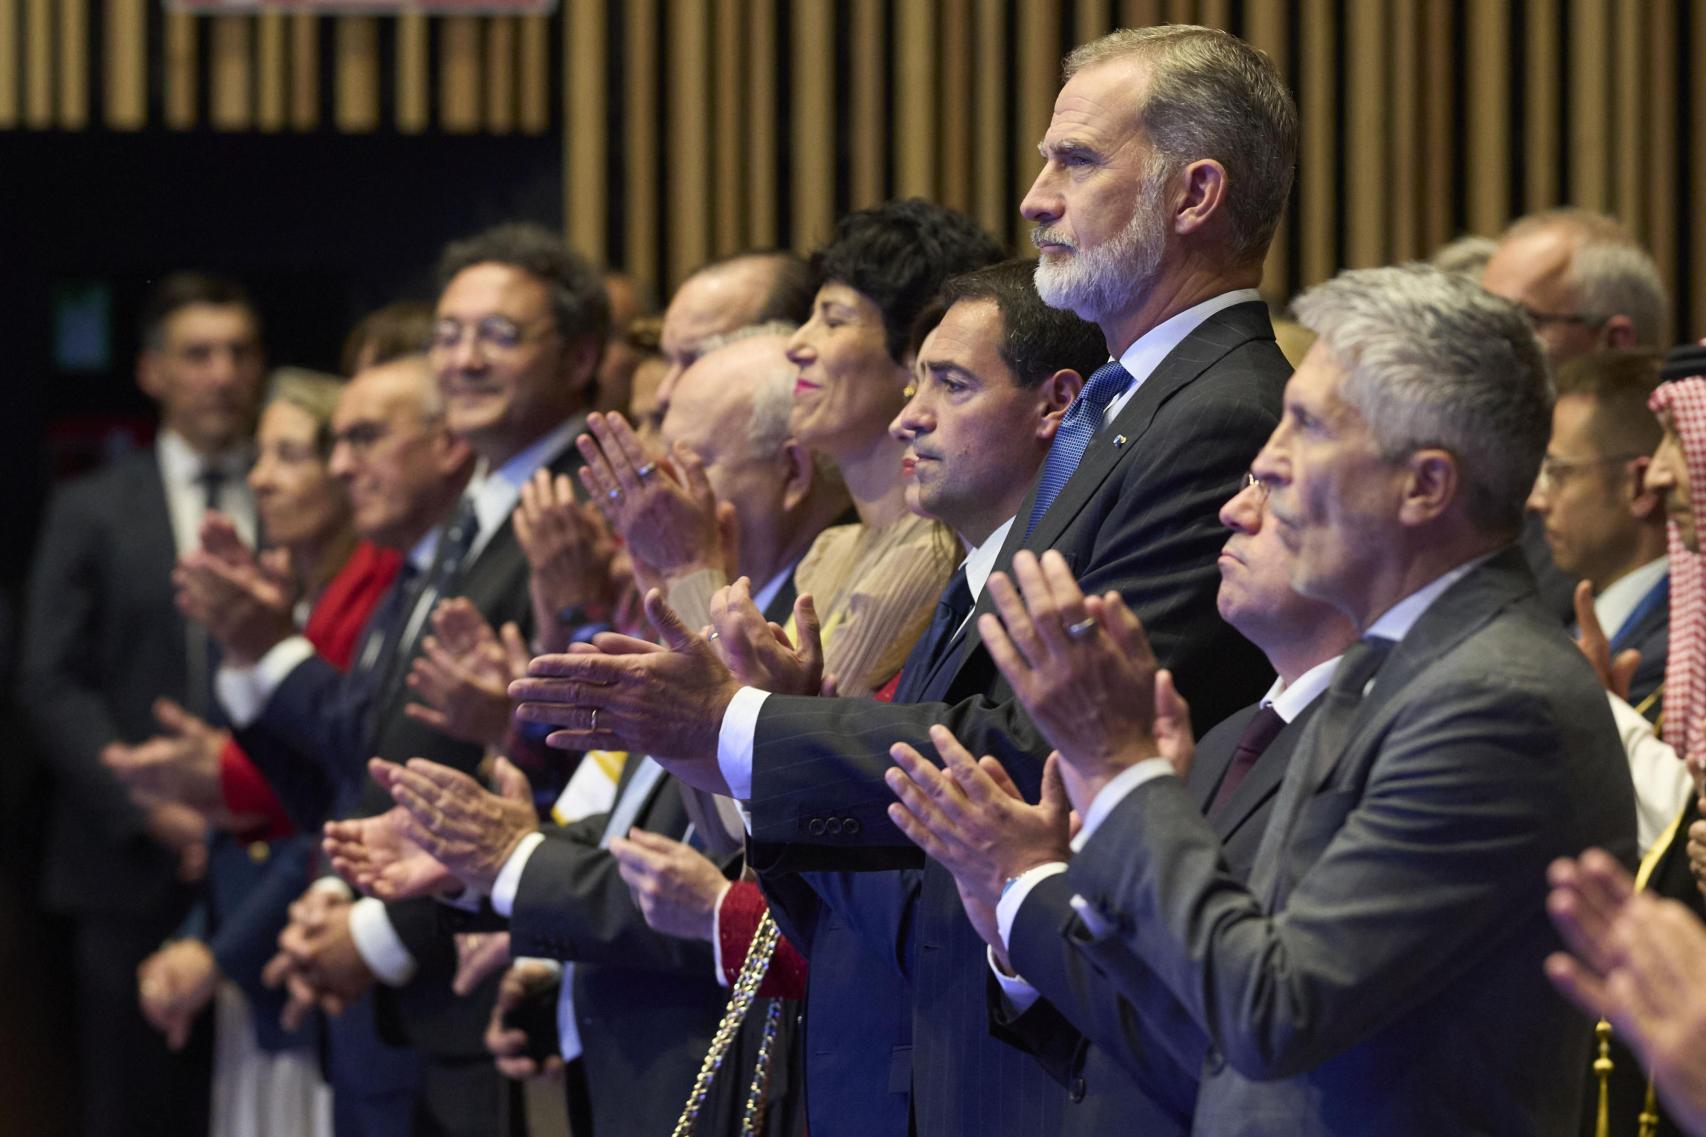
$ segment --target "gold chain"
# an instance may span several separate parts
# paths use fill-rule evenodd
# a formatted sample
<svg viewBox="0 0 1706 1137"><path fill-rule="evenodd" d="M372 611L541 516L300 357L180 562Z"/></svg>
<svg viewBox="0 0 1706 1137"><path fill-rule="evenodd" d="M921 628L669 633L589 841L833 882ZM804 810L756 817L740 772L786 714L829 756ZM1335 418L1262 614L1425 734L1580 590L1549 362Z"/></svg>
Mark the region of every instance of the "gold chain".
<svg viewBox="0 0 1706 1137"><path fill-rule="evenodd" d="M672 1137L688 1137L708 1098L710 1088L755 999L772 959L780 933L767 910L761 919L742 967L733 985L731 996L680 1116L672 1132ZM752 1137L762 1120L768 1083L769 1064L780 1013L779 1001L771 1000L753 1083L743 1112L742 1137Z"/></svg>

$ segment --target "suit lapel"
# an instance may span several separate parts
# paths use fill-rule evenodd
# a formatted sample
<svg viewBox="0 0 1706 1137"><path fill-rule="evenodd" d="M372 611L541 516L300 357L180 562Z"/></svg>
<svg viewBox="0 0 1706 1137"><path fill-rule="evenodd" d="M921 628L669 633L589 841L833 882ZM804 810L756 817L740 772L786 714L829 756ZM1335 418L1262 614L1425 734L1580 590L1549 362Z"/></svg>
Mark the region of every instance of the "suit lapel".
<svg viewBox="0 0 1706 1137"><path fill-rule="evenodd" d="M1314 710L1321 701L1317 698L1275 736L1273 741L1252 766L1242 782L1234 791L1211 821L1211 826L1223 842L1227 841L1278 792L1293 753Z"/></svg>

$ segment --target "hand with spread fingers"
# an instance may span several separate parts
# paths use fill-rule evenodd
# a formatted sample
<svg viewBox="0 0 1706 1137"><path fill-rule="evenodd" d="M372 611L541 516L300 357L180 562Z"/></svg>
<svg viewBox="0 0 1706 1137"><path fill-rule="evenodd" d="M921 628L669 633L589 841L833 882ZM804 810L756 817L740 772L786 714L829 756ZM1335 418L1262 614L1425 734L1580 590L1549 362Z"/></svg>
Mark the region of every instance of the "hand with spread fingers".
<svg viewBox="0 0 1706 1137"><path fill-rule="evenodd" d="M523 838L539 828L526 776L504 758L494 764L493 775L500 792L489 792L468 774L417 757L403 766L375 758L368 765L374 777L409 815L403 822L406 837L465 885L488 894L503 866Z"/></svg>
<svg viewBox="0 0 1706 1137"><path fill-rule="evenodd" d="M1158 702L1175 717L1182 709L1167 672L1161 671L1141 626L1117 593L1085 598L1060 554L1050 549L1040 560L1026 550L1016 554L1012 566L1018 587L1003 573L994 573L987 584L1000 615L983 614L978 628L988 650L1027 712L1058 753L1063 764L1062 775L1074 806L1082 811L1111 778L1138 761L1164 755L1157 732L1165 733L1170 724L1157 722Z"/></svg>
<svg viewBox="0 0 1706 1137"><path fill-rule="evenodd" d="M154 703L154 716L163 733L136 745L114 744L101 753L102 761L140 802L176 802L212 818L223 809L220 776L220 753L228 738L227 732L217 730L170 699L160 698Z"/></svg>
<svg viewBox="0 0 1706 1137"><path fill-rule="evenodd" d="M570 478L541 469L522 487L520 501L512 517L513 530L530 568L530 592L535 626L543 651L563 651L573 628L562 621L564 612L578 612L588 623L607 619L617 603L620 584L614 563L617 551L609 526L595 505L576 502Z"/></svg>
<svg viewBox="0 0 1706 1137"><path fill-rule="evenodd" d="M800 642L796 648L781 626L766 620L752 599L750 579L744 576L715 592L712 597L709 613L723 659L742 684L775 693L814 696L822 690L824 664L819 622L810 594L802 594L795 600L795 626Z"/></svg>
<svg viewBox="0 0 1706 1137"><path fill-rule="evenodd" d="M322 847L334 870L366 894L388 901L456 893L462 888L457 878L410 837L409 813L400 805L384 813L364 818L326 822Z"/></svg>
<svg viewBox="0 0 1706 1137"><path fill-rule="evenodd" d="M1058 756L1052 754L1045 766L1040 802L1028 804L998 761L991 757L976 760L943 725L931 727L931 739L943 764L939 767L906 743L897 743L890 751L897 764L884 777L898 799L887 811L901 832L953 874L973 923L981 932L993 930L993 914L1006 881L1043 864L1067 861L1070 857L1070 814ZM986 934L985 939L1000 952L999 940Z"/></svg>
<svg viewBox="0 0 1706 1137"><path fill-rule="evenodd" d="M1578 629L1577 645L1592 666L1603 687L1612 694L1627 702L1634 675L1641 661L1640 651L1631 648L1613 656L1609 640L1598 621L1591 582L1583 580L1577 583L1573 600Z"/></svg>
<svg viewBox="0 0 1706 1137"><path fill-rule="evenodd" d="M504 1025L504 1017L532 999L548 998L560 987L561 973L553 966L540 960L523 960L512 964L500 982L485 1037L485 1047L494 1056L499 1072L514 1080L525 1080L540 1076L555 1077L562 1072L563 1064L560 1056L552 1055L539 1062L527 1055L529 1040L525 1031Z"/></svg>
<svg viewBox="0 0 1706 1137"><path fill-rule="evenodd" d="M253 665L274 646L297 632L292 614L297 591L290 575L288 558L280 549L258 558L242 542L229 518L210 512L202 523L200 547L183 556L172 574L179 608L184 615L202 625L221 647L227 662L242 666Z"/></svg>
<svg viewBox="0 0 1706 1137"><path fill-rule="evenodd" d="M452 738L501 751L507 739L514 709L507 685L525 673L531 653L515 623L505 624L501 641L475 605L464 597L441 600L432 613L433 634L423 637L420 654L413 661L406 683L421 702L406 704L404 713Z"/></svg>
<svg viewBox="0 0 1706 1137"><path fill-rule="evenodd" d="M195 1020L211 1001L220 976L220 971L207 944L195 939L179 939L168 943L143 960L137 969L139 1003L145 1020L164 1035L169 1050L177 1052L186 1044Z"/></svg>
<svg viewBox="0 0 1706 1137"><path fill-rule="evenodd" d="M546 743L566 749L611 749L650 754L682 780L698 788L727 795L729 789L717 761L718 734L725 712L742 685L706 640L686 627L655 589L646 596L646 613L663 645L607 633L564 654L535 657L529 666L529 677L510 685L510 695L519 701L518 719L558 726Z"/></svg>
<svg viewBox="0 0 1706 1137"><path fill-rule="evenodd" d="M612 837L608 849L618 862L618 871L648 923L655 930L684 939L713 940L715 909L729 883L717 866L698 851L681 842L635 828L625 837Z"/></svg>
<svg viewBox="0 0 1706 1137"><path fill-rule="evenodd" d="M733 510L720 510L699 457L688 447L678 442L667 460L647 455L630 425L619 413L589 415L589 433L577 441L586 463L581 470L582 483L633 555L669 581L706 568L728 573L736 550L725 538Z"/></svg>

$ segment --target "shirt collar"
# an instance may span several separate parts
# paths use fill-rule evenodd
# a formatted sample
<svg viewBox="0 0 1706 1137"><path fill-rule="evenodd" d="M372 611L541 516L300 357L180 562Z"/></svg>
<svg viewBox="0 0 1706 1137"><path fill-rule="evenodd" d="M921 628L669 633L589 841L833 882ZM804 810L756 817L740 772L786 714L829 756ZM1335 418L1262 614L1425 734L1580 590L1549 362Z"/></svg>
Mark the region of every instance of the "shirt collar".
<svg viewBox="0 0 1706 1137"><path fill-rule="evenodd" d="M978 600L992 572L999 553L1016 518L1010 517L977 546L969 551L962 563L965 569L967 585L974 602Z"/></svg>
<svg viewBox="0 0 1706 1137"><path fill-rule="evenodd" d="M1474 569L1491 559L1494 554L1490 553L1472 559L1448 571L1395 604L1373 622L1362 638L1382 638L1397 642L1402 640L1421 616L1447 589Z"/></svg>
<svg viewBox="0 0 1706 1137"><path fill-rule="evenodd" d="M1343 655L1337 655L1312 667L1290 685L1278 678L1261 701L1261 706L1271 706L1284 722L1291 723L1328 687Z"/></svg>
<svg viewBox="0 0 1706 1137"><path fill-rule="evenodd" d="M586 414L578 413L512 456L493 472L483 459L477 466L466 493L472 499L479 528L480 544L495 531L514 508L523 487L536 471L566 451L575 437L585 429Z"/></svg>
<svg viewBox="0 0 1706 1137"><path fill-rule="evenodd" d="M761 612L766 611L784 585L792 576L799 562L797 559L785 566L751 596L756 608Z"/></svg>
<svg viewBox="0 0 1706 1137"><path fill-rule="evenodd" d="M1668 570L1668 558L1662 556L1630 572L1606 587L1594 601L1595 614L1601 627L1608 638L1615 638L1643 599L1665 576Z"/></svg>
<svg viewBox="0 0 1706 1137"><path fill-rule="evenodd" d="M406 552L406 559L410 567L422 575L429 571L436 553L441 527L435 525Z"/></svg>
<svg viewBox="0 0 1706 1137"><path fill-rule="evenodd" d="M210 456L204 456L196 452L180 434L168 428L161 428L157 434L155 446L163 477L173 485L194 486L207 467L217 468L226 478L239 479L246 475L250 464L251 452L248 444L242 444Z"/></svg>
<svg viewBox="0 0 1706 1137"><path fill-rule="evenodd" d="M1225 309L1245 302L1260 301L1260 294L1254 289L1237 289L1212 297L1175 314L1144 333L1121 354L1120 362L1135 381L1135 385L1140 386L1163 360L1188 336L1212 316Z"/></svg>

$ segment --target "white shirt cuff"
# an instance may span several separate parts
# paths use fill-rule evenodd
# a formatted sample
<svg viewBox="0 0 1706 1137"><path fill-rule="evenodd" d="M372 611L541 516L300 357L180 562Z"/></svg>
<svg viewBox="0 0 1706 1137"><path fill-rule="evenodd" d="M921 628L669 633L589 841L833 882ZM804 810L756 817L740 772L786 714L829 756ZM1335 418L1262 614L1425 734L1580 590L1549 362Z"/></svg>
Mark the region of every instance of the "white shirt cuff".
<svg viewBox="0 0 1706 1137"><path fill-rule="evenodd" d="M718 745L718 764L730 791L729 796L742 801L750 800L752 793L752 768L756 721L769 692L744 686L731 700L720 727Z"/></svg>
<svg viewBox="0 0 1706 1137"><path fill-rule="evenodd" d="M1010 946L1011 930L1019 911L1030 892L1036 885L1047 878L1067 871L1067 864L1063 862L1050 862L1033 867L1022 874L1004 891L997 903L996 912L998 933L1003 946Z"/></svg>
<svg viewBox="0 0 1706 1137"><path fill-rule="evenodd" d="M1081 850L1104 820L1131 792L1155 778L1175 775L1171 762L1161 756L1140 761L1123 771L1104 786L1091 803L1085 814L1080 832L1073 840L1071 846L1075 853Z"/></svg>
<svg viewBox="0 0 1706 1137"><path fill-rule="evenodd" d="M713 907L713 923L711 931L711 943L713 947L715 977L719 985L726 988L730 986L727 980L722 957L720 928L721 906L732 886L732 882L725 884L719 893Z"/></svg>
<svg viewBox="0 0 1706 1137"><path fill-rule="evenodd" d="M1040 999L1040 992L1021 977L1006 975L998 965L992 948L986 948L986 957L991 971L994 975L1010 1011L1016 1017L1024 1014Z"/></svg>
<svg viewBox="0 0 1706 1137"><path fill-rule="evenodd" d="M528 860L540 843L546 839L542 833L536 831L524 836L504 864L494 882L491 900L493 909L501 916L511 917L521 877Z"/></svg>
<svg viewBox="0 0 1706 1137"><path fill-rule="evenodd" d="M408 983L417 968L416 961L398 936L387 915L383 902L373 898L362 898L353 904L350 913L350 934L363 961L379 980L389 986L399 987Z"/></svg>
<svg viewBox="0 0 1706 1137"><path fill-rule="evenodd" d="M252 667L221 666L215 676L215 692L226 713L227 722L240 729L248 727L260 717L272 695L296 667L316 653L314 647L305 637L299 635L286 638L275 645Z"/></svg>

